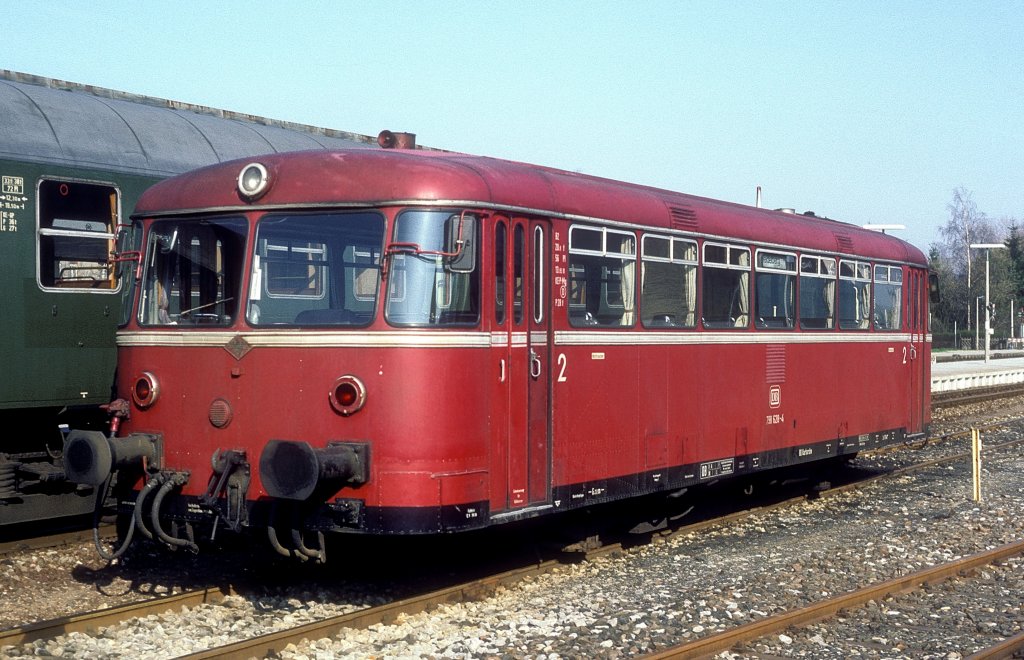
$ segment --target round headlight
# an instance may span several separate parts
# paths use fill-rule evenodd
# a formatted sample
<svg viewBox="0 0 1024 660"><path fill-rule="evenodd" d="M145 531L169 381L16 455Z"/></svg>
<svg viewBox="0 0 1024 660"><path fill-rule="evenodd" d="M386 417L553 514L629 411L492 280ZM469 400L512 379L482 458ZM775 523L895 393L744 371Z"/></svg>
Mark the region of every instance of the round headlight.
<svg viewBox="0 0 1024 660"><path fill-rule="evenodd" d="M366 391L362 382L356 377L352 375L345 375L336 380L329 394L329 398L332 408L340 414L347 416L359 411L365 405L366 397Z"/></svg>
<svg viewBox="0 0 1024 660"><path fill-rule="evenodd" d="M245 199L249 201L253 201L257 199L265 193L269 186L269 175L266 167L259 163L250 163L243 167L238 176L238 190L240 195Z"/></svg>
<svg viewBox="0 0 1024 660"><path fill-rule="evenodd" d="M154 375L149 372L144 372L135 382L132 387L131 392L132 399L138 407L144 409L150 407L157 399L159 395L159 387L158 382Z"/></svg>

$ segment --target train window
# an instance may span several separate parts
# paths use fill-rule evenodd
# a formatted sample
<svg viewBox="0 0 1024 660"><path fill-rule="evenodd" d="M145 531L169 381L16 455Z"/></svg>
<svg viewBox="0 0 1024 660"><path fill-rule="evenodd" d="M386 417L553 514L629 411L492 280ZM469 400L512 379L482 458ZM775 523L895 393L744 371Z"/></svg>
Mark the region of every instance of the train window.
<svg viewBox="0 0 1024 660"><path fill-rule="evenodd" d="M708 328L744 328L749 326L749 290L750 252L749 248L705 242L703 248L702 324Z"/></svg>
<svg viewBox="0 0 1024 660"><path fill-rule="evenodd" d="M658 328L671 328L694 327L696 323L697 271L697 244L693 241L648 234L642 240L641 320L644 326Z"/></svg>
<svg viewBox="0 0 1024 660"><path fill-rule="evenodd" d="M570 324L576 327L620 326L633 326L635 291L636 239L633 233L617 230L573 225L570 229L569 242L569 306Z"/></svg>
<svg viewBox="0 0 1024 660"><path fill-rule="evenodd" d="M497 222L495 229L495 256L494 260L495 276L495 320L497 324L504 324L506 315L505 302L505 281L507 228L504 222Z"/></svg>
<svg viewBox="0 0 1024 660"><path fill-rule="evenodd" d="M850 260L841 260L839 273L840 287L838 299L839 305L839 324L841 329L860 330L868 329L871 310L871 268L869 263Z"/></svg>
<svg viewBox="0 0 1024 660"><path fill-rule="evenodd" d="M523 226L517 223L514 230L513 261L514 272L513 275L513 322L517 325L523 321L523 299L524 295L523 284L525 251L524 240L525 242Z"/></svg>
<svg viewBox="0 0 1024 660"><path fill-rule="evenodd" d="M801 329L834 329L836 290L836 260L832 258L805 255L800 258L799 288L800 292L799 307L800 325Z"/></svg>
<svg viewBox="0 0 1024 660"><path fill-rule="evenodd" d="M544 233L542 227L538 226L534 228L534 241L532 255L533 277L533 289L532 294L534 313L534 322L538 323L543 320L544 296L544 266L545 262L544 255Z"/></svg>
<svg viewBox="0 0 1024 660"><path fill-rule="evenodd" d="M284 237L279 239L263 238L261 244L261 253L264 257L262 264L266 281L266 290L269 296L274 297L323 299L325 291L324 278L327 251L325 243Z"/></svg>
<svg viewBox="0 0 1024 660"><path fill-rule="evenodd" d="M900 266L892 266L876 265L874 271L875 292L874 311L874 328L881 330L898 330L901 326L902 292L903 272Z"/></svg>
<svg viewBox="0 0 1024 660"><path fill-rule="evenodd" d="M796 309L796 254L758 250L757 255L755 287L756 328L789 329L795 327Z"/></svg>
<svg viewBox="0 0 1024 660"><path fill-rule="evenodd" d="M118 190L112 186L74 181L42 179L38 185L38 272L40 285L44 288L95 290L111 291L118 288L117 270L111 256L114 251L120 207Z"/></svg>
<svg viewBox="0 0 1024 660"><path fill-rule="evenodd" d="M445 256L452 219L459 220L459 214L444 210L417 209L403 211L396 219L393 241L395 245L414 248L390 254L386 316L390 324L405 326L434 326L473 325L479 322L480 293L479 268L473 265L463 270L455 271L448 267L451 260ZM477 223L476 218L466 215L465 222Z"/></svg>
<svg viewBox="0 0 1024 660"><path fill-rule="evenodd" d="M154 222L150 229L145 258L146 270L139 312L140 323L147 325L230 325L235 317L241 293L240 287L248 223L243 217L227 217L210 219L169 220Z"/></svg>
<svg viewBox="0 0 1024 660"><path fill-rule="evenodd" d="M374 318L379 287L384 227L383 217L375 213L338 212L306 215L267 215L258 223L248 301L247 320L251 325L343 326L361 326L369 324Z"/></svg>

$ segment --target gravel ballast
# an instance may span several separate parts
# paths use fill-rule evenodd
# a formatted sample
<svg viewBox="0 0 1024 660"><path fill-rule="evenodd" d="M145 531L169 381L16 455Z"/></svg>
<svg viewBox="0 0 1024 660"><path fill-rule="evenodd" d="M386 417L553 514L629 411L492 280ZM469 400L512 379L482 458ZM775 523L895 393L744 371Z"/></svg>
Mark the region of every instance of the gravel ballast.
<svg viewBox="0 0 1024 660"><path fill-rule="evenodd" d="M972 502L969 461L934 467L922 473L886 479L856 492L810 500L791 507L573 565L498 591L481 601L445 606L364 630L349 630L337 638L312 641L288 649L279 657L288 658L614 658L638 656L878 582L1024 538L1024 523L1019 514L1024 504L1024 449L1016 447L985 456L984 500ZM1013 559L963 578L847 612L818 624L755 642L725 658L759 654L792 657L956 658L1020 632L1024 623L1019 594L1024 593L1021 561ZM94 636L69 635L56 640L0 649L0 656L13 658L33 656L167 658L373 603L377 596L340 587L317 590L306 585L282 596L233 598L223 607L206 606L122 624ZM857 460L868 467L910 462L928 454L962 450L970 443L958 441L935 445L919 453L879 454ZM0 580L14 573L27 585L36 571L19 559L1 567ZM985 435L988 444L1021 436L1024 424ZM30 560L44 572L67 569L47 566L42 552ZM0 593L6 610L8 593Z"/></svg>

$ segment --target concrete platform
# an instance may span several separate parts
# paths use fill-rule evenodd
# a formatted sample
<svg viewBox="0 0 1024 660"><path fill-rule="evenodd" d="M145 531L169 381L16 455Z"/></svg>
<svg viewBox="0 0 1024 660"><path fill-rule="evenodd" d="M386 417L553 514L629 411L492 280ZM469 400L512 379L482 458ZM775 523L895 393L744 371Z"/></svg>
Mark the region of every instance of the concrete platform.
<svg viewBox="0 0 1024 660"><path fill-rule="evenodd" d="M1024 383L1024 351L1001 351L997 356L990 354L990 362L985 364L983 351L956 351L958 352L936 354L937 361L932 364L932 373L931 392L943 392L1011 384Z"/></svg>

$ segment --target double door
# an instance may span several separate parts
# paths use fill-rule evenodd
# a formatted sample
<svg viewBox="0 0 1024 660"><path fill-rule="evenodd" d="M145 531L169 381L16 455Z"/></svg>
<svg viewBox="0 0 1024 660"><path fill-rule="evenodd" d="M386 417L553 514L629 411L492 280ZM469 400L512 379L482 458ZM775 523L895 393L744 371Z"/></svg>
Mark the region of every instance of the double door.
<svg viewBox="0 0 1024 660"><path fill-rule="evenodd" d="M509 511L548 502L550 495L551 369L550 272L550 224L538 219L497 217L493 226L494 321L491 346L495 380L492 426L494 434L491 459L492 473L492 511Z"/></svg>
<svg viewBox="0 0 1024 660"><path fill-rule="evenodd" d="M910 370L910 413L908 433L918 433L922 431L927 412L928 399L924 388L930 388L929 368L929 357L926 350L928 319L928 289L925 271L910 269L908 273L909 279L907 285L907 322L910 333L908 345L904 349L904 362Z"/></svg>

